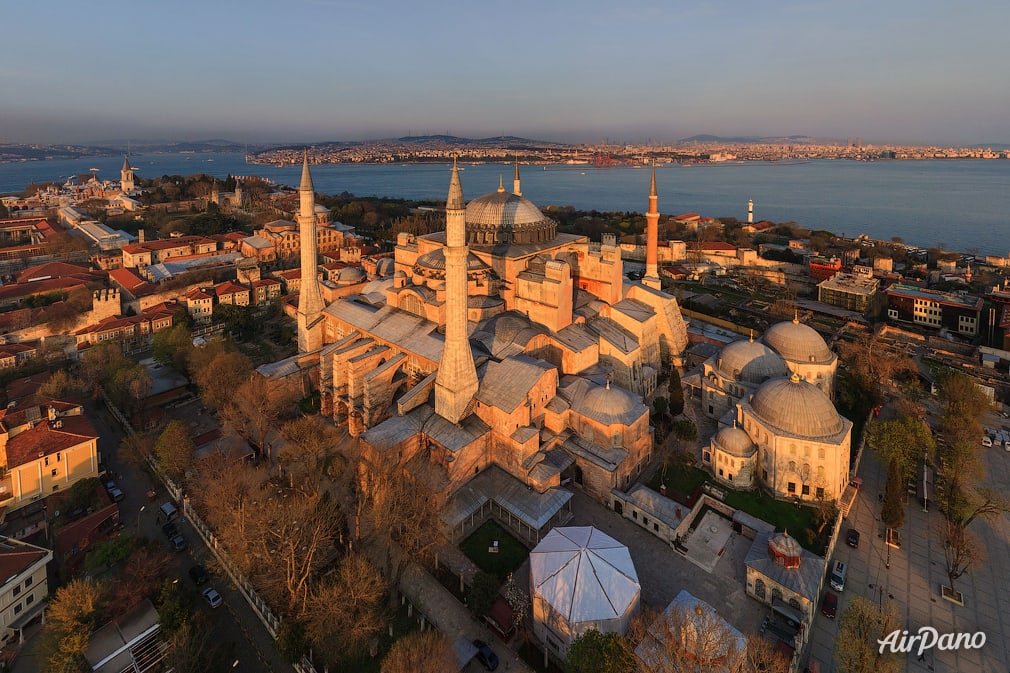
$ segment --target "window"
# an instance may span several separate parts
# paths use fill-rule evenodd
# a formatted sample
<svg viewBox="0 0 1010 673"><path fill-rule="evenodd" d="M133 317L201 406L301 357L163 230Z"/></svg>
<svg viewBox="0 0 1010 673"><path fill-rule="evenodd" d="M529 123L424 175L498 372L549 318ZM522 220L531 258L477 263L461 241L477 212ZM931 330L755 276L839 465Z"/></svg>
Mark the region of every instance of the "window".
<svg viewBox="0 0 1010 673"><path fill-rule="evenodd" d="M724 476L724 472L723 468L719 468L718 472L720 477Z"/></svg>
<svg viewBox="0 0 1010 673"><path fill-rule="evenodd" d="M643 517L643 525L648 526L649 522L648 517L644 516Z"/></svg>
<svg viewBox="0 0 1010 673"><path fill-rule="evenodd" d="M19 603L14 606L13 614L14 613L15 615L20 613L21 612L23 608L22 604Z"/></svg>
<svg viewBox="0 0 1010 673"><path fill-rule="evenodd" d="M655 532L658 532L658 525L657 523L653 523L653 528Z"/></svg>
<svg viewBox="0 0 1010 673"><path fill-rule="evenodd" d="M824 498L824 488L819 486L816 490L816 496L819 500Z"/></svg>
<svg viewBox="0 0 1010 673"><path fill-rule="evenodd" d="M711 462L711 455L709 451L703 451L703 461L707 463Z"/></svg>
<svg viewBox="0 0 1010 673"><path fill-rule="evenodd" d="M44 459L44 464L45 466L49 466L49 458L47 455Z"/></svg>
<svg viewBox="0 0 1010 673"><path fill-rule="evenodd" d="M30 594L26 597L25 602L26 606L31 604L34 600L34 596Z"/></svg>
<svg viewBox="0 0 1010 673"><path fill-rule="evenodd" d="M802 487L801 491L802 495L809 495L810 493L810 489L809 485L804 484Z"/></svg>
<svg viewBox="0 0 1010 673"><path fill-rule="evenodd" d="M30 587L33 583L33 577L29 576L25 581L24 583L24 587L26 588Z"/></svg>
<svg viewBox="0 0 1010 673"><path fill-rule="evenodd" d="M21 592L21 587L22 586L18 585L14 587L12 594L14 596L18 596Z"/></svg>
<svg viewBox="0 0 1010 673"><path fill-rule="evenodd" d="M55 478L56 477L57 477L58 470L59 469L55 468L51 470L51 476Z"/></svg>
<svg viewBox="0 0 1010 673"><path fill-rule="evenodd" d="M763 470L762 471L762 479L767 482L768 478L768 473L766 469L765 469Z"/></svg>
<svg viewBox="0 0 1010 673"><path fill-rule="evenodd" d="M633 511L632 513L633 515L633 519L637 520L638 518L638 513L637 511Z"/></svg>
<svg viewBox="0 0 1010 673"><path fill-rule="evenodd" d="M793 482L788 482L787 487L788 494L789 493L794 494L796 490L796 484Z"/></svg>
<svg viewBox="0 0 1010 673"><path fill-rule="evenodd" d="M58 462L62 461L61 460L61 453L59 452L58 451L56 455L57 461Z"/></svg>

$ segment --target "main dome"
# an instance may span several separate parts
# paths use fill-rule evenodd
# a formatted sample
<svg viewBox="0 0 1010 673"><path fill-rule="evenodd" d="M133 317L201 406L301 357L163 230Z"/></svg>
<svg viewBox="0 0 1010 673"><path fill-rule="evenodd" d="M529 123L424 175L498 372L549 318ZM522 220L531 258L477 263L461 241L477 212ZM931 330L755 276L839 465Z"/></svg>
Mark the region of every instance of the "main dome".
<svg viewBox="0 0 1010 673"><path fill-rule="evenodd" d="M762 343L748 340L740 340L732 343L723 348L717 359L717 369L726 377L753 384L759 384L771 378L789 376L789 370L781 356Z"/></svg>
<svg viewBox="0 0 1010 673"><path fill-rule="evenodd" d="M795 435L815 438L826 437L839 433L844 427L844 423L830 400L819 388L801 379L794 374L791 378L772 379L762 384L750 399L750 405L755 415L761 420L779 429Z"/></svg>
<svg viewBox="0 0 1010 673"><path fill-rule="evenodd" d="M545 216L534 203L520 196L500 190L473 199L465 207L465 217L467 244L473 246L488 246L502 244L526 244L550 241L555 238L557 230L556 222Z"/></svg>
<svg viewBox="0 0 1010 673"><path fill-rule="evenodd" d="M830 364L836 356L831 352L823 338L812 328L796 320L792 321L777 323L768 329L763 336L762 341L781 355L784 359L798 363Z"/></svg>

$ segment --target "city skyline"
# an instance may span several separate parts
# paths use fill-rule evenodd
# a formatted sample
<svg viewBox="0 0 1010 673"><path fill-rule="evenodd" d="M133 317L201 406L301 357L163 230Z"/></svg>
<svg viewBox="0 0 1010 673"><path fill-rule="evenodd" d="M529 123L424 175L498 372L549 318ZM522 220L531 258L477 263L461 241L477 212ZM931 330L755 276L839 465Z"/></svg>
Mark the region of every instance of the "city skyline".
<svg viewBox="0 0 1010 673"><path fill-rule="evenodd" d="M445 133L466 137L511 135L568 142L671 142L691 135L861 137L864 143L963 145L1010 142L1010 124L1004 116L1010 94L996 66L1010 56L1006 43L978 34L987 26L1004 25L1010 9L996 3L974 8L970 16L941 2L819 4L781 1L761 6L733 7L637 2L619 7L603 3L515 3L508 13L489 6L447 2L428 7L390 1L366 4L336 0L304 0L284 6L264 0L248 3L139 5L116 1L100 8L60 2L55 13L22 4L7 8L0 85L7 95L0 105L0 142L95 142L115 138L194 140L221 137L240 142L317 142Z"/></svg>

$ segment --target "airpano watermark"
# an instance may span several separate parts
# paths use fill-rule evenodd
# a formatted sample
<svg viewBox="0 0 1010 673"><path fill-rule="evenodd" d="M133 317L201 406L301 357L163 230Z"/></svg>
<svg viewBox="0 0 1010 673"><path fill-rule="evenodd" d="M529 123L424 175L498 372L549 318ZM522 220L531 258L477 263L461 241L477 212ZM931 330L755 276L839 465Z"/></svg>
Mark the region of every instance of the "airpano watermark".
<svg viewBox="0 0 1010 673"><path fill-rule="evenodd" d="M947 633L941 634L932 626L922 626L915 635L910 635L908 631L902 630L896 630L887 635L885 639L879 641L879 653L883 654L888 647L892 653L905 653L913 651L918 643L917 654L921 659L928 650L935 648L942 651L964 649L979 649L986 644L986 636L985 632L965 633Z"/></svg>

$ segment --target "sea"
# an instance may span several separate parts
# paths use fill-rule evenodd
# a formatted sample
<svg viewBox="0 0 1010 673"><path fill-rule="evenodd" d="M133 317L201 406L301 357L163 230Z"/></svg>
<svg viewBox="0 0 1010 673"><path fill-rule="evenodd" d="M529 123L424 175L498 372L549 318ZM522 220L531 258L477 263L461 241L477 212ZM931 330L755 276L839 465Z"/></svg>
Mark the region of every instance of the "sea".
<svg viewBox="0 0 1010 673"><path fill-rule="evenodd" d="M814 160L802 162L748 162L699 165L664 164L656 167L660 212L671 215L691 212L713 217L734 217L746 221L748 199L753 199L755 221L794 222L808 230L824 230L850 237L862 234L881 241L898 238L910 245L990 255L1010 256L1010 160L862 161L840 160ZM522 195L540 206L571 206L579 210L644 212L648 206L649 167L594 168L590 166L524 165L520 167ZM312 166L313 183L317 192L424 200L445 198L449 184L449 164L337 164ZM300 165L278 166L246 163L244 155L231 153L161 154L131 155L131 164L141 177L203 173L219 177L256 175L295 187L300 181ZM123 157L50 160L0 164L0 194L17 193L33 182L66 180L68 176L95 173L101 178L118 180ZM462 164L461 182L467 199L496 190L501 175L508 190L512 187L513 165L506 163Z"/></svg>

